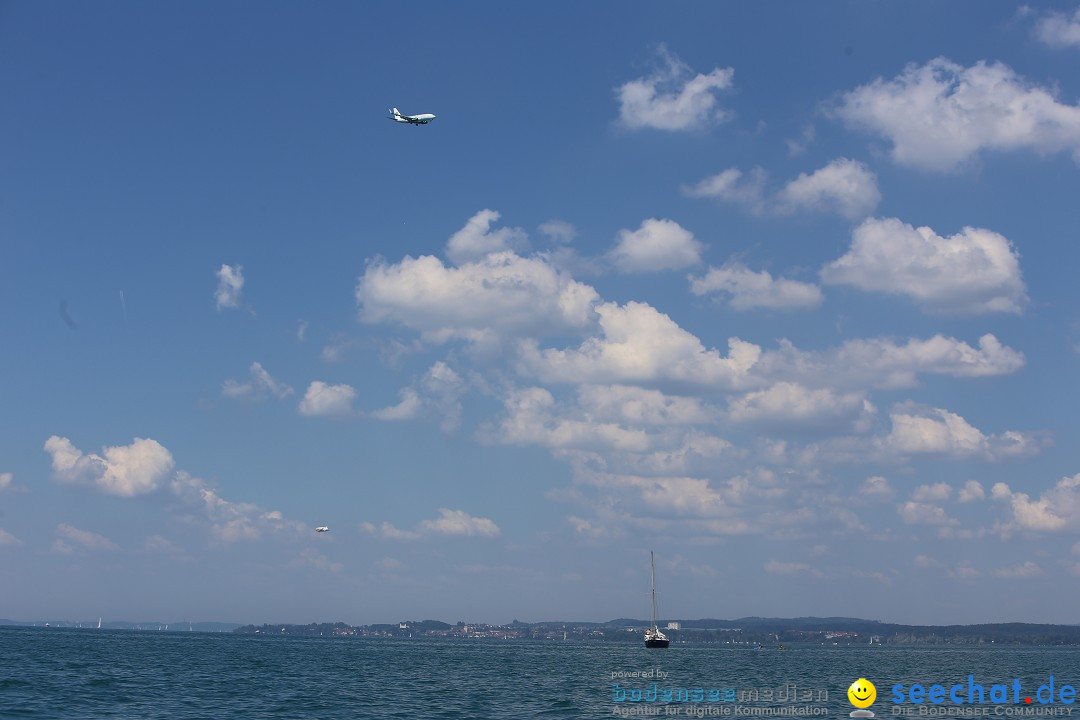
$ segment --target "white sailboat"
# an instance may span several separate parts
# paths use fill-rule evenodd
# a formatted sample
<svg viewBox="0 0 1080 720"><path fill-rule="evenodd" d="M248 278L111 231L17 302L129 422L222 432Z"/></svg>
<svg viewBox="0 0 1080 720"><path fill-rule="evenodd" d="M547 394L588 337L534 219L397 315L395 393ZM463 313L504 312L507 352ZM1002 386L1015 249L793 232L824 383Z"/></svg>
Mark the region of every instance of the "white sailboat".
<svg viewBox="0 0 1080 720"><path fill-rule="evenodd" d="M657 617L658 613L655 586L655 569L654 554L650 550L650 568L652 591L652 625L645 633L645 646L648 648L668 648L670 643L669 639L659 630L657 623Z"/></svg>
<svg viewBox="0 0 1080 720"><path fill-rule="evenodd" d="M97 629L101 629L102 625L102 619L100 616L99 619L97 626Z"/></svg>

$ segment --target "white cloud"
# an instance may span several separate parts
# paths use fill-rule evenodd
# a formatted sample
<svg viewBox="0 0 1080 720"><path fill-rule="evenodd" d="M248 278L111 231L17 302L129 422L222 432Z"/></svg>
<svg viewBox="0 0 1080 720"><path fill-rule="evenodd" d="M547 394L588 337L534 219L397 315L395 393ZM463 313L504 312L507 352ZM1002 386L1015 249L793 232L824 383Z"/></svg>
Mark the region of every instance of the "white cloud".
<svg viewBox="0 0 1080 720"><path fill-rule="evenodd" d="M347 384L329 385L320 381L312 381L299 405L300 413L307 416L336 415L348 415L353 413L352 405L357 395L356 390Z"/></svg>
<svg viewBox="0 0 1080 720"><path fill-rule="evenodd" d="M10 533L0 528L0 548L9 547L18 547L23 545L23 542Z"/></svg>
<svg viewBox="0 0 1080 720"><path fill-rule="evenodd" d="M52 465L55 479L62 483L92 486L103 492L124 497L130 497L150 493L159 488L173 467L173 457L163 446L151 439L135 438L130 446L103 447L103 456L93 454L85 455L66 438L53 435L46 441L44 448L52 457Z"/></svg>
<svg viewBox="0 0 1080 720"><path fill-rule="evenodd" d="M623 451L641 452L647 450L650 444L648 435L640 430L628 429L614 423L591 422L562 416L551 393L544 388L533 387L509 392L504 401L506 412L499 426L500 439L503 443L522 445L536 445L553 448L580 447L593 448L598 446Z"/></svg>
<svg viewBox="0 0 1080 720"><path fill-rule="evenodd" d="M520 228L502 228L493 231L490 226L501 217L499 212L484 208L466 222L465 226L450 237L446 247L447 257L456 265L461 265L478 260L488 254L504 251L512 251L519 252L527 248L527 234Z"/></svg>
<svg viewBox="0 0 1080 720"><path fill-rule="evenodd" d="M392 540L417 540L427 537L444 535L457 536L469 536L498 537L502 532L491 519L472 516L465 511L440 508L438 519L421 521L415 531L400 529L385 521L378 526L369 522L360 523L360 529L373 535Z"/></svg>
<svg viewBox="0 0 1080 720"><path fill-rule="evenodd" d="M796 383L786 381L777 383L763 390L752 392L729 401L728 418L736 422L766 423L772 425L817 425L856 424L862 429L867 429L867 421L877 412L861 393L837 394L830 388L810 389Z"/></svg>
<svg viewBox="0 0 1080 720"><path fill-rule="evenodd" d="M464 511L440 508L440 517L434 520L426 520L421 523L421 527L428 532L443 535L454 535L494 537L500 535L500 530L494 522L486 518L472 516Z"/></svg>
<svg viewBox="0 0 1080 720"><path fill-rule="evenodd" d="M866 497L883 499L891 496L893 492L886 477L878 476L873 476L866 479L859 488L859 494Z"/></svg>
<svg viewBox="0 0 1080 720"><path fill-rule="evenodd" d="M681 189L684 195L694 198L713 198L741 206L755 214L763 214L766 206L764 191L767 174L761 167L755 167L744 181L742 171L736 168L730 168L702 180L694 186L685 186Z"/></svg>
<svg viewBox="0 0 1080 720"><path fill-rule="evenodd" d="M699 264L702 244L694 239L693 234L672 220L651 218L643 221L639 229L633 231L626 229L620 230L618 243L610 252L610 259L620 271L628 273L640 273L679 269Z"/></svg>
<svg viewBox="0 0 1080 720"><path fill-rule="evenodd" d="M992 497L999 502L1007 502L1010 512L1010 518L997 528L1004 537L1015 531L1051 532L1080 527L1080 473L1071 477L1064 477L1052 488L1042 493L1038 500L1032 500L1027 493L1013 492L1006 483L996 483L992 489Z"/></svg>
<svg viewBox="0 0 1080 720"><path fill-rule="evenodd" d="M294 390L286 384L277 381L263 368L259 362L253 362L249 369L251 380L245 383L230 379L223 384L222 393L227 397L241 399L261 399L267 392L279 398L284 398L293 394Z"/></svg>
<svg viewBox="0 0 1080 720"><path fill-rule="evenodd" d="M933 484L925 484L917 486L912 494L911 499L917 502L943 502L949 499L952 493L952 488L946 483L940 482Z"/></svg>
<svg viewBox="0 0 1080 720"><path fill-rule="evenodd" d="M1040 566L1032 561L1027 561L1018 566L995 569L993 573L996 577L1007 579L1019 579L1033 577L1044 574Z"/></svg>
<svg viewBox="0 0 1080 720"><path fill-rule="evenodd" d="M9 472L0 473L0 493L8 489L12 486L13 474Z"/></svg>
<svg viewBox="0 0 1080 720"><path fill-rule="evenodd" d="M706 349L697 337L679 327L671 318L645 303L630 302L625 305L605 303L596 307L602 337L589 337L578 348L563 350L551 349L539 350L534 342L523 342L521 370L552 382L589 383L630 383L668 380L715 386L737 386L745 379L760 355L760 347L735 338L729 339L729 356L723 357L716 349Z"/></svg>
<svg viewBox="0 0 1080 720"><path fill-rule="evenodd" d="M118 549L118 546L110 540L101 535L89 531L81 530L72 526L64 524L59 524L56 529L57 533L65 539L78 544L86 548L94 550L113 550Z"/></svg>
<svg viewBox="0 0 1080 720"><path fill-rule="evenodd" d="M1042 42L1052 47L1061 47L1080 46L1080 7L1073 11L1071 15L1064 13L1052 11L1045 13L1037 22L1035 28L1035 35Z"/></svg>
<svg viewBox="0 0 1080 720"><path fill-rule="evenodd" d="M705 406L700 398L667 395L659 391L624 385L583 385L578 388L578 403L590 417L640 425L679 425L712 422L715 418L716 412Z"/></svg>
<svg viewBox="0 0 1080 720"><path fill-rule="evenodd" d="M848 219L855 220L865 217L873 212L882 198L877 186L877 176L862 163L845 158L839 158L811 174L801 174L778 193L776 201L782 210L789 211L800 209L835 212Z"/></svg>
<svg viewBox="0 0 1080 720"><path fill-rule="evenodd" d="M373 411L370 415L376 419L389 421L408 420L416 418L423 407L423 403L418 393L411 388L403 388L400 393L401 401L396 405Z"/></svg>
<svg viewBox="0 0 1080 720"><path fill-rule="evenodd" d="M892 81L879 78L844 95L834 113L849 124L883 136L893 144L892 157L896 162L925 169L943 171L952 170L985 149L1000 150L1028 149L1044 154L1070 150L1080 160L1080 107L1058 103L1053 90L1031 84L1004 64L980 61L967 69L942 57L921 66L909 65Z"/></svg>
<svg viewBox="0 0 1080 720"><path fill-rule="evenodd" d="M977 480L968 480L958 494L958 500L962 503L972 502L985 499L986 495L983 487Z"/></svg>
<svg viewBox="0 0 1080 720"><path fill-rule="evenodd" d="M890 339L863 339L847 341L837 348L824 351L800 351L785 339L778 350L763 352L756 370L765 377L802 381L811 384L847 385L858 386L867 384L887 388L915 387L919 374L934 374L955 377L985 377L1013 373L1023 367L1025 362L1023 354L1001 344L993 334L986 334L979 338L977 348L954 338L937 335L925 340L912 338L901 345Z"/></svg>
<svg viewBox="0 0 1080 720"><path fill-rule="evenodd" d="M727 119L728 113L718 107L714 92L728 89L732 86L734 70L730 68L716 68L707 74L698 74L692 77L692 70L662 45L658 51L663 66L652 75L627 82L618 88L616 93L620 104L620 122L629 129L652 128L671 131L687 130Z"/></svg>
<svg viewBox="0 0 1080 720"><path fill-rule="evenodd" d="M440 427L446 432L452 432L459 426L462 412L461 398L467 389L464 380L451 368L442 361L436 361L420 380L420 392L410 386L401 390L401 401L396 405L372 412L370 416L382 420L411 420L426 414L437 416L440 420Z"/></svg>
<svg viewBox="0 0 1080 720"><path fill-rule="evenodd" d="M897 512L906 524L941 526L953 526L958 524L957 520L948 516L942 507L913 501L909 501L897 507Z"/></svg>
<svg viewBox="0 0 1080 720"><path fill-rule="evenodd" d="M228 308L236 308L240 306L240 296L244 283L243 268L239 265L232 266L223 264L217 273L218 285L215 295L217 309Z"/></svg>
<svg viewBox="0 0 1080 720"><path fill-rule="evenodd" d="M213 536L224 542L234 542L240 540L255 540L261 537L264 530L287 533L296 536L302 536L310 531L306 525L286 519L281 512L266 510L253 503L233 502L222 497L202 480L183 471L178 471L169 484L169 490L187 506L199 509L210 522Z"/></svg>
<svg viewBox="0 0 1080 720"><path fill-rule="evenodd" d="M1019 256L1006 238L989 230L967 227L957 234L946 238L938 235L929 227L915 228L894 218L867 220L854 230L852 246L845 255L823 267L821 273L822 281L829 284L849 284L864 290L907 295L926 310L948 314L977 314L991 312L1020 313L1028 301L1019 266Z"/></svg>
<svg viewBox="0 0 1080 720"><path fill-rule="evenodd" d="M691 291L698 296L713 293L724 293L731 296L729 303L734 309L743 310L761 307L780 309L813 308L821 304L823 297L817 285L780 278L775 279L768 271L754 272L739 262L730 262L719 268L710 268L706 275L700 278L691 278Z"/></svg>
<svg viewBox="0 0 1080 720"><path fill-rule="evenodd" d="M502 333L546 334L584 329L596 320L592 309L599 297L594 289L573 279L542 258L522 258L508 251L489 255L460 267L448 267L433 256L407 257L393 265L377 262L369 264L355 290L362 321L373 323L395 322L420 332L426 340L439 343L455 338L478 342L497 341Z"/></svg>
<svg viewBox="0 0 1080 720"><path fill-rule="evenodd" d="M1032 436L1012 431L989 437L967 422L963 417L940 408L924 409L901 404L890 415L892 429L889 435L882 439L882 445L891 451L907 454L939 454L957 457L979 457L990 460L1035 454L1041 450L1041 443Z"/></svg>
<svg viewBox="0 0 1080 720"><path fill-rule="evenodd" d="M767 213L787 214L802 210L818 212L833 212L852 220L863 218L873 212L881 198L875 174L862 163L845 158L838 158L812 173L802 173L770 197L766 192L767 172L760 167L755 167L747 174L736 168L730 168L702 180L695 185L682 187L683 195L695 198L712 198L739 206L756 215Z"/></svg>

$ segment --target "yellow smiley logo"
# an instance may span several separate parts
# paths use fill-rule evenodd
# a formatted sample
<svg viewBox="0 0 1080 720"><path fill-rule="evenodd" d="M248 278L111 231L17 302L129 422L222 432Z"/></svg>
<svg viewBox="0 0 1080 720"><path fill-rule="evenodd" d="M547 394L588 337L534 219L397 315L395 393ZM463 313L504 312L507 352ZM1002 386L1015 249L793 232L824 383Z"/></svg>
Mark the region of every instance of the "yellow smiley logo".
<svg viewBox="0 0 1080 720"><path fill-rule="evenodd" d="M876 689L874 685L864 678L860 678L851 685L848 690L848 697L851 704L857 708L866 708L873 704L876 698Z"/></svg>

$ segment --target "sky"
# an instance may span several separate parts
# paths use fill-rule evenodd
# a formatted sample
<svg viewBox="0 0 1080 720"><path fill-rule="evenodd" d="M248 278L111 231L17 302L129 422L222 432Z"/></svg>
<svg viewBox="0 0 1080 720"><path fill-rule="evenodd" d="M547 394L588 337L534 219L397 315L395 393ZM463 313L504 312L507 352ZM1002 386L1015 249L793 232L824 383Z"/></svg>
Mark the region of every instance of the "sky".
<svg viewBox="0 0 1080 720"><path fill-rule="evenodd" d="M1080 7L1072 3L826 3L49 2L0 2L0 618L379 623L423 618L486 623L649 617L649 552L654 550L661 618L847 616L903 623L1076 622L1080 582L1080 292L1074 276L1080 264ZM419 128L388 121L389 107L438 117Z"/></svg>

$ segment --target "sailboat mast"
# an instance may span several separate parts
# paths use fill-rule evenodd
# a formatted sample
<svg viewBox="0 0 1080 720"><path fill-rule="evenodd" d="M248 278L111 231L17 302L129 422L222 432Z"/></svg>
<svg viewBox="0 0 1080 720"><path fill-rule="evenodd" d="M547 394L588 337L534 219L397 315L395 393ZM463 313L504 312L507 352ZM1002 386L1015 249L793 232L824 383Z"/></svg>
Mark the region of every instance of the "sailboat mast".
<svg viewBox="0 0 1080 720"><path fill-rule="evenodd" d="M650 551L650 569L652 593L652 624L655 629L657 625L657 607L655 587L655 578L654 555L653 551Z"/></svg>

